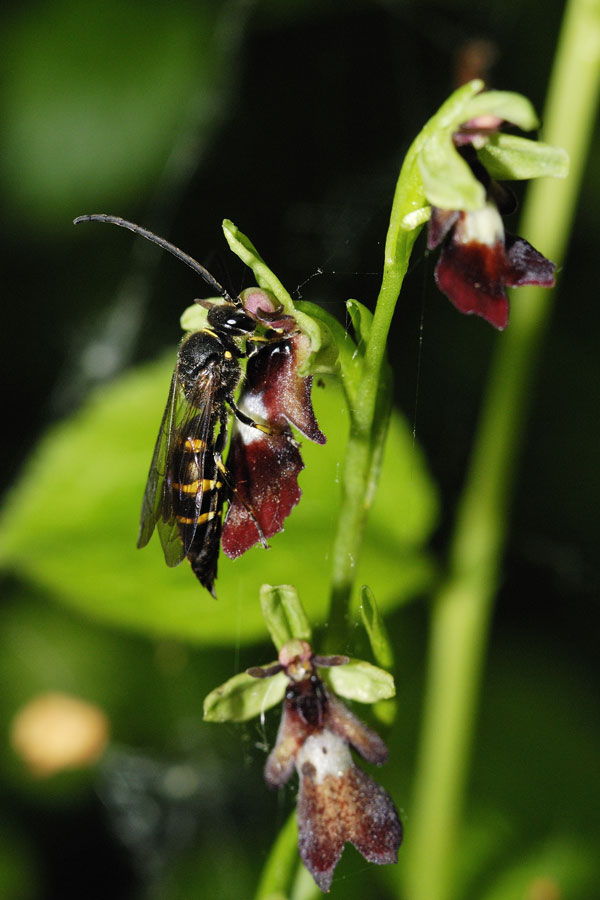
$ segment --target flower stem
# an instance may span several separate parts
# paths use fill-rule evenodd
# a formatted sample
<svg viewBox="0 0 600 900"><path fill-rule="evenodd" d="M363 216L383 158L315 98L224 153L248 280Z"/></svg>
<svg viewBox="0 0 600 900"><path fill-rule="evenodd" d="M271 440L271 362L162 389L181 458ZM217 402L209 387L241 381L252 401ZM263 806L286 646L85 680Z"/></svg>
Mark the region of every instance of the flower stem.
<svg viewBox="0 0 600 900"><path fill-rule="evenodd" d="M389 420L390 404L386 354L387 338L394 310L408 265L412 248L419 230L400 230L393 212L386 247L386 257L381 287L365 353L362 375L351 414L351 424L342 477L342 498L333 552L331 595L328 619L328 645L339 647L347 633L349 610L356 569L369 507L373 498L381 457L380 451L384 444Z"/></svg>
<svg viewBox="0 0 600 900"><path fill-rule="evenodd" d="M551 307L552 295L541 288L521 288L511 311L511 325L501 338L493 364L450 551L448 576L433 603L423 729L416 778L404 881L406 900L444 900L453 896L453 866L459 834L461 810L471 750L474 723L494 596L497 587L517 455L528 407L537 356ZM600 69L600 0L570 0L564 18L547 101L544 140L567 147L571 161L570 177L564 182L537 181L529 189L521 231L525 237L559 264L564 256L597 107Z"/></svg>
<svg viewBox="0 0 600 900"><path fill-rule="evenodd" d="M391 404L391 387L386 358L387 339L392 318L407 269L413 246L423 225L429 217L429 204L425 196L422 176L419 165L419 153L428 142L458 118L465 105L483 87L483 83L475 80L455 91L426 124L410 146L405 158L397 181L386 239L382 282L365 351L361 378L353 406L350 410L351 426L342 475L342 494L337 533L333 548L332 580L328 621L328 643L331 648L340 647L347 633L350 605L356 570L368 512L375 491L389 419Z"/></svg>
<svg viewBox="0 0 600 900"><path fill-rule="evenodd" d="M287 896L289 886L292 881L298 866L297 839L298 831L297 826L296 813L294 809L283 826L272 848L262 873L258 887L254 896L254 900L266 900L277 897L282 898Z"/></svg>

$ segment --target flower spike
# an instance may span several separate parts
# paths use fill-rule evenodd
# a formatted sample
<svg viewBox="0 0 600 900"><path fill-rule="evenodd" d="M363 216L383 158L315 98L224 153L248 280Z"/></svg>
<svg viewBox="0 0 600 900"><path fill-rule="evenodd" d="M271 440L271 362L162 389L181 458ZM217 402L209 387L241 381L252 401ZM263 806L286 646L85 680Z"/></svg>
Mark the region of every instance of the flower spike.
<svg viewBox="0 0 600 900"><path fill-rule="evenodd" d="M248 670L249 674L263 677L284 671L288 679L282 718L276 742L265 766L265 779L270 787L280 787L289 780L295 768L299 777L298 809L299 849L302 860L323 892L329 891L334 871L346 842L351 842L368 861L380 864L395 863L402 838L402 826L393 802L385 790L354 764L350 751L351 747L369 762L381 766L388 758L387 748L379 736L360 721L326 686L317 673L317 667L346 665L350 660L342 656L316 657L307 641L291 640L280 649L278 664L262 670Z"/></svg>

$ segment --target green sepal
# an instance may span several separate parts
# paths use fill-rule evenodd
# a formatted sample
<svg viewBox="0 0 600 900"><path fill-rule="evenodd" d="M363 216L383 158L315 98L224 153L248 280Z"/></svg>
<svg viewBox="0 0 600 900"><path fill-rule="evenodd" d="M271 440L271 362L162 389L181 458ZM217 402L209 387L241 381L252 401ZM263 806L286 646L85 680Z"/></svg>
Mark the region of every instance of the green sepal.
<svg viewBox="0 0 600 900"><path fill-rule="evenodd" d="M312 634L310 623L298 595L296 588L290 585L281 585L273 586L264 583L260 589L260 603L263 616L271 637L278 651L285 644L291 640L298 639L310 642Z"/></svg>
<svg viewBox="0 0 600 900"><path fill-rule="evenodd" d="M257 678L244 673L237 674L208 694L203 703L204 721L223 722L227 721L242 722L257 716L279 703L284 697L288 679L284 671L270 677Z"/></svg>
<svg viewBox="0 0 600 900"><path fill-rule="evenodd" d="M478 153L478 157L492 178L499 180L517 180L548 176L562 178L567 176L569 168L569 156L566 149L508 134L497 133L491 137L486 145Z"/></svg>
<svg viewBox="0 0 600 900"><path fill-rule="evenodd" d="M347 664L320 670L324 677L329 683L336 694L350 700L354 700L363 703L374 703L378 701L388 699L395 696L395 686L393 676L388 672L363 660L352 659Z"/></svg>
<svg viewBox="0 0 600 900"><path fill-rule="evenodd" d="M373 314L366 306L359 301L351 298L346 303L346 307L350 316L351 321L356 340L357 349L361 356L364 355L364 351L370 337Z"/></svg>
<svg viewBox="0 0 600 900"><path fill-rule="evenodd" d="M475 79L453 93L427 124L412 146L406 159L415 155L422 181L424 196L431 205L446 209L472 210L481 208L485 201L485 189L459 154L453 142L453 134L465 123L481 117L494 116L527 131L537 128L540 122L529 99L517 93L497 91L482 91L483 83ZM564 177L568 163L565 151L522 138L496 133L489 137L484 148L479 150L479 157L493 178L518 179L550 175ZM413 211L404 215L401 226L405 229L416 228L426 220L426 212L418 197L414 196Z"/></svg>
<svg viewBox="0 0 600 900"><path fill-rule="evenodd" d="M495 116L515 126L524 131L530 131L539 127L539 120L532 104L527 98L520 94L514 92L500 91L482 91L469 99L465 105L460 122L456 122L456 127L473 119L483 116Z"/></svg>
<svg viewBox="0 0 600 900"><path fill-rule="evenodd" d="M378 665L385 669L391 669L393 665L393 650L384 621L380 614L373 592L367 585L362 585L361 590L361 596L360 613L363 624L366 630L374 657Z"/></svg>
<svg viewBox="0 0 600 900"><path fill-rule="evenodd" d="M301 377L315 372L322 341L322 331L320 323L296 308L290 295L273 272L269 268L249 239L229 220L225 219L222 225L225 237L232 251L253 271L258 285L272 293L283 307L284 312L294 318L298 327L310 340L310 349L305 359L301 361L298 372Z"/></svg>
<svg viewBox="0 0 600 900"><path fill-rule="evenodd" d="M452 136L459 126L470 117L466 111L469 103L485 86L482 80L474 80L462 86L452 94L426 124L411 146L405 160L400 178L409 187L411 209L402 216L401 227L406 230L413 230L424 223L424 207L428 204L453 209L477 209L484 205L485 191L454 147ZM418 190L416 180L422 181Z"/></svg>
<svg viewBox="0 0 600 900"><path fill-rule="evenodd" d="M295 306L297 318L298 312L305 314L320 331L319 346L317 352L311 347L310 366L300 367L299 374L303 376L307 374L338 374L342 365L339 354L351 352L348 345L352 345L352 341L348 342L348 336L345 330L338 320L321 307L309 301L297 301Z"/></svg>
<svg viewBox="0 0 600 900"><path fill-rule="evenodd" d="M207 326L207 320L208 310L196 303L195 303L185 309L180 318L180 325L183 331L191 333L199 331ZM219 303L224 303L223 298L210 298L210 302Z"/></svg>
<svg viewBox="0 0 600 900"><path fill-rule="evenodd" d="M431 205L444 209L476 210L484 206L486 193L484 186L477 179L464 159L457 152L451 139L456 128L453 126L443 131L435 132L426 143L419 156L419 167L426 196Z"/></svg>

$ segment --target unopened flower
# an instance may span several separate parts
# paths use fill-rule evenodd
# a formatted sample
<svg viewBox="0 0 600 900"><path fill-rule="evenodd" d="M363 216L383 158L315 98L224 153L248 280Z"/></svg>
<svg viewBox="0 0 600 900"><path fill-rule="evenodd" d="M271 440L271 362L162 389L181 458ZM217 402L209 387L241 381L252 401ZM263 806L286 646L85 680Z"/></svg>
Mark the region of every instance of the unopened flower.
<svg viewBox="0 0 600 900"><path fill-rule="evenodd" d="M282 718L276 742L265 766L265 779L270 787L279 787L286 783L296 768L299 778L298 808L299 850L302 860L320 888L329 891L334 871L346 842L351 842L368 861L380 864L395 863L402 838L402 826L393 802L387 792L352 762L351 747L370 763L381 765L387 760L388 751L380 737L360 721L325 685L317 673L317 668L348 664L348 658L340 656L316 657L307 641L294 639L280 649L278 663L266 668L250 668L247 674L262 678L284 672L288 679Z"/></svg>

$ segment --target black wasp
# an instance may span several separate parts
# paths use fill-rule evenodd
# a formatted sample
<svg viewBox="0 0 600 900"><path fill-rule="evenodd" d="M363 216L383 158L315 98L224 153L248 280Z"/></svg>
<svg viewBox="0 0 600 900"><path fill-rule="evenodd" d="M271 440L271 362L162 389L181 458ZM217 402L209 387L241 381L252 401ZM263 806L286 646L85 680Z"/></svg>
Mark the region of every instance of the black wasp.
<svg viewBox="0 0 600 900"><path fill-rule="evenodd" d="M78 217L74 222L99 221L124 227L155 243L189 265L223 298L223 302L195 301L207 309L207 326L185 337L180 346L170 389L151 464L142 507L138 547L146 546L156 526L168 566L177 566L186 556L197 578L214 595L222 522L223 504L235 490L235 485L222 460L226 442L229 410L244 424L271 434L269 426L257 423L238 409L233 394L243 375L239 360L249 353L240 347L236 339L253 337L259 320L245 311L240 300L232 298L202 265L169 242L140 226L116 216L96 214ZM255 519L262 542L266 547L266 541Z"/></svg>

